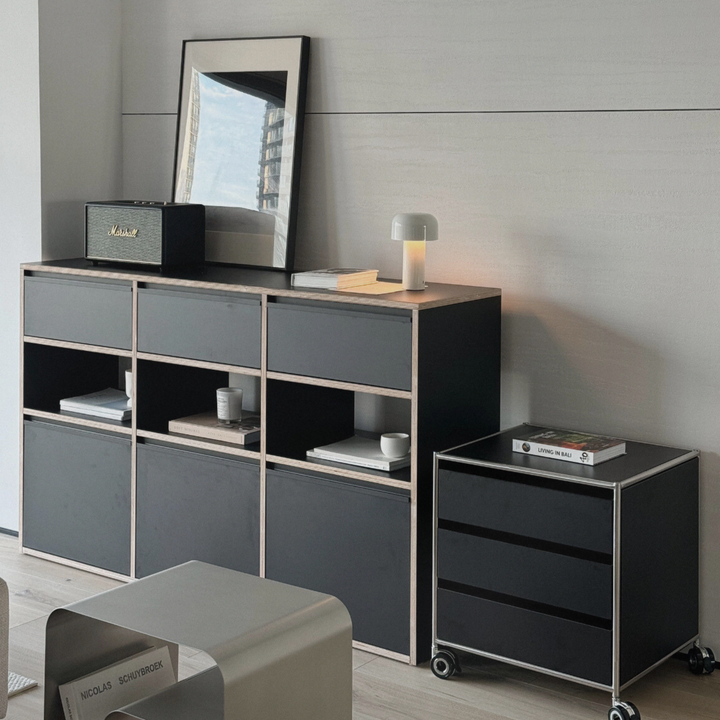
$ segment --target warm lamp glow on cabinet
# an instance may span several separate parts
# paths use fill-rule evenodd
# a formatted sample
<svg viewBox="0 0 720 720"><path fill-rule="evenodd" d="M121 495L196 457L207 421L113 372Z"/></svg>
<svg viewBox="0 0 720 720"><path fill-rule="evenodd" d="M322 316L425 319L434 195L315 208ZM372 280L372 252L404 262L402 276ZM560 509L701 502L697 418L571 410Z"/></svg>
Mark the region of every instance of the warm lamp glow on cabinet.
<svg viewBox="0 0 720 720"><path fill-rule="evenodd" d="M421 213L402 213L395 216L392 223L392 239L403 241L403 267L402 284L404 290L425 290L425 262L426 242L438 240L438 225L437 220L433 215Z"/></svg>

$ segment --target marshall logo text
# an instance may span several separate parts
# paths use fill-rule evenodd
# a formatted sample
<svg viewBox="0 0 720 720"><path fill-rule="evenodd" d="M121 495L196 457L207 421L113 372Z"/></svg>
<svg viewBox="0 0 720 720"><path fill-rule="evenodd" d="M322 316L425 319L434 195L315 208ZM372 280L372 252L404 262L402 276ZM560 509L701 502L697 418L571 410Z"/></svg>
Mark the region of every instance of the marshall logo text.
<svg viewBox="0 0 720 720"><path fill-rule="evenodd" d="M139 229L135 228L133 229L125 228L121 228L115 223L108 232L108 236L119 237L127 237L134 238L138 236Z"/></svg>

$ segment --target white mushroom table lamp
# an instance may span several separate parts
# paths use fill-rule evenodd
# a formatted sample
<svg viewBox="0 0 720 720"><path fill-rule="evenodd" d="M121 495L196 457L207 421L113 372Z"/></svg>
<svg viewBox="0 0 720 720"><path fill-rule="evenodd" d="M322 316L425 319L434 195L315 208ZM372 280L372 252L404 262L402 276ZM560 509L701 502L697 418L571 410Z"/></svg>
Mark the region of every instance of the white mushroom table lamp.
<svg viewBox="0 0 720 720"><path fill-rule="evenodd" d="M392 219L392 240L403 241L403 265L402 284L404 290L425 290L425 264L426 242L438 240L438 225L437 220L433 215L422 213L399 213Z"/></svg>

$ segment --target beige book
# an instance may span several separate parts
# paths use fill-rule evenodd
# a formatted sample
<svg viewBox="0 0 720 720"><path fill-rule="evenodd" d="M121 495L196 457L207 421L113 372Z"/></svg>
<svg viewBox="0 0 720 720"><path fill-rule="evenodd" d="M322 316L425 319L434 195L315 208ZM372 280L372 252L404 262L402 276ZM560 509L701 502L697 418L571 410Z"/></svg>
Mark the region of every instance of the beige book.
<svg viewBox="0 0 720 720"><path fill-rule="evenodd" d="M215 410L169 421L168 432L188 436L242 445L246 445L260 441L260 415L243 411L243 418L239 424L227 425L218 421Z"/></svg>

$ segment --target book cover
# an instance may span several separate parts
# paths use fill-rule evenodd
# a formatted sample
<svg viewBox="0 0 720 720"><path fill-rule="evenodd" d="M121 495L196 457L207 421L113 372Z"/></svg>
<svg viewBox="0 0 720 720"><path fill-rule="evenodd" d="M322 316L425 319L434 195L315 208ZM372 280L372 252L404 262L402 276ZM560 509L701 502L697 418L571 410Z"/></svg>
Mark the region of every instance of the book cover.
<svg viewBox="0 0 720 720"><path fill-rule="evenodd" d="M353 268L329 268L325 269L295 273L291 277L293 287L337 290L374 283L377 279L378 270L373 270Z"/></svg>
<svg viewBox="0 0 720 720"><path fill-rule="evenodd" d="M544 430L534 432L524 436L513 439L513 451L526 454L546 457L589 465L594 465L611 459L625 453L626 448L625 442L615 438L571 431L555 430Z"/></svg>
<svg viewBox="0 0 720 720"><path fill-rule="evenodd" d="M242 419L240 423L230 426L220 422L217 417L217 413L213 410L169 421L168 432L205 439L213 440L241 445L246 445L260 441L260 415L243 411Z"/></svg>
<svg viewBox="0 0 720 720"><path fill-rule="evenodd" d="M143 698L175 683L177 679L171 661L167 646L147 650L58 687L66 720L104 720L110 712Z"/></svg>
<svg viewBox="0 0 720 720"><path fill-rule="evenodd" d="M382 453L379 440L356 435L341 441L314 448L306 452L307 458L324 460L384 471L388 472L409 466L411 461L410 454L402 458L390 458Z"/></svg>
<svg viewBox="0 0 720 720"><path fill-rule="evenodd" d="M60 409L65 411L119 420L124 420L131 417L131 401L123 391L110 388L84 395L60 399Z"/></svg>

